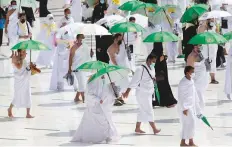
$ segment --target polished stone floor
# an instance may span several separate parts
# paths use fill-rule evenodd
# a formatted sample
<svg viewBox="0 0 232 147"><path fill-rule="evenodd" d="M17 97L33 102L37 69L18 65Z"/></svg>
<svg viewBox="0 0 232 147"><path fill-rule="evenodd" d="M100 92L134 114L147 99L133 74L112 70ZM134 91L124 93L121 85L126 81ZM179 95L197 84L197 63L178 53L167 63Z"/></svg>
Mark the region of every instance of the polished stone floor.
<svg viewBox="0 0 232 147"><path fill-rule="evenodd" d="M10 120L7 116L7 108L12 100L13 92L13 77L9 58L10 52L8 47L4 46L1 49L5 56L0 55L0 146L178 146L180 138L180 127L176 108L158 108L154 109L155 119L157 127L163 129L159 135L153 135L147 123L141 127L148 133L144 135L133 134L136 120L137 106L134 94L132 94L126 102L127 104L121 107L113 107L113 120L122 138L118 142L110 144L91 144L71 143L70 141L81 120L85 108L85 104L80 104L76 105L73 101L75 93L72 87L66 86L66 90L63 92L53 92L48 90L51 73L51 69L43 69L41 74L32 77L32 85L31 83L33 105L32 106L32 114L36 117L33 119L25 119L25 109L14 109L15 118ZM227 99L223 92L225 70L221 69L217 71L217 78L221 84L217 85L209 85L206 94L206 107L204 113L208 118L214 129L213 131L206 126L200 121L197 124L196 136L195 139L197 144L201 146L232 146L232 109L231 111L232 102ZM177 87L180 80L183 76L184 61L179 60L174 64L168 64L169 74L169 79L174 95L177 96ZM55 0L51 0L49 4L52 13L53 13L58 17L62 15L62 9L61 11L62 2L54 3ZM33 59L36 59L37 54L39 53L33 52ZM139 56L138 65L143 58ZM39 29L34 29L36 33Z"/></svg>

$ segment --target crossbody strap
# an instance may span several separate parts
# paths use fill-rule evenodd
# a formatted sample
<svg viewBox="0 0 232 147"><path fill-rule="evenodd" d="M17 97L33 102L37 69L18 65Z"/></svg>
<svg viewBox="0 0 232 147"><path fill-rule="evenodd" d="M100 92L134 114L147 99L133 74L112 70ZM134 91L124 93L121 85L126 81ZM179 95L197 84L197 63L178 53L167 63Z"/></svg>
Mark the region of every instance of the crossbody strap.
<svg viewBox="0 0 232 147"><path fill-rule="evenodd" d="M151 79L154 80L154 79L151 75L149 71L146 66L142 65L142 67L144 67L148 73Z"/></svg>

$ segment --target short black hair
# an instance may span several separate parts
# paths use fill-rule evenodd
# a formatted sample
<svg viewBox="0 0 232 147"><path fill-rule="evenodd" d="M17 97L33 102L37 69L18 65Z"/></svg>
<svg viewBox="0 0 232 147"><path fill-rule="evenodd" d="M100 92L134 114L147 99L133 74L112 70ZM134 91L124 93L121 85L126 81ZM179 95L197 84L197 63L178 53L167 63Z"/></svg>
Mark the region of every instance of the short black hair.
<svg viewBox="0 0 232 147"><path fill-rule="evenodd" d="M23 16L27 16L26 15L25 13L20 13L19 16L19 18Z"/></svg>
<svg viewBox="0 0 232 147"><path fill-rule="evenodd" d="M15 3L17 4L16 0L12 0L11 2L11 6L14 2Z"/></svg>
<svg viewBox="0 0 232 147"><path fill-rule="evenodd" d="M77 34L76 39L77 39L83 35L84 34Z"/></svg>
<svg viewBox="0 0 232 147"><path fill-rule="evenodd" d="M184 70L184 73L185 75L192 70L194 70L194 67L190 66L186 66Z"/></svg>
<svg viewBox="0 0 232 147"><path fill-rule="evenodd" d="M68 12L66 11L71 11L69 10L71 9L68 8L64 9L64 13Z"/></svg>
<svg viewBox="0 0 232 147"><path fill-rule="evenodd" d="M131 17L130 16L129 21L135 21L137 19L135 17Z"/></svg>
<svg viewBox="0 0 232 147"><path fill-rule="evenodd" d="M119 37L123 35L119 33L118 33L113 36L113 40L117 39Z"/></svg>
<svg viewBox="0 0 232 147"><path fill-rule="evenodd" d="M155 54L151 53L152 54L149 54L146 60L147 61L154 58L158 58L157 57Z"/></svg>

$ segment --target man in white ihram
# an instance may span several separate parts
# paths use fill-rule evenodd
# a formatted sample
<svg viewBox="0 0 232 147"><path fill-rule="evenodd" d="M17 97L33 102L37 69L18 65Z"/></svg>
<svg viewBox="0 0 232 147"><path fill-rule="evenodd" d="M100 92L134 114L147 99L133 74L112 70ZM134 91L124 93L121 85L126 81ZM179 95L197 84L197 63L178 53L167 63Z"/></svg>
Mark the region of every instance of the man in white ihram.
<svg viewBox="0 0 232 147"><path fill-rule="evenodd" d="M84 35L82 34L78 34L76 37L76 41L71 49L69 57L69 66L68 73L71 74L73 70L74 72L78 83L78 87L76 95L74 100L75 102L79 102L80 100L80 95L82 98L82 100L84 104L85 97L84 92L86 88L87 81L87 77L86 74L83 73L83 71L75 71L76 69L84 63L90 61L92 56L92 52L91 51L86 44L81 41L84 39Z"/></svg>
<svg viewBox="0 0 232 147"><path fill-rule="evenodd" d="M50 84L50 90L54 90L63 91L64 89L64 77L68 70L69 48L70 50L71 46L71 42L75 39L70 31L67 31L62 34L59 34L59 32L56 36L57 42L57 49L55 54L53 67L51 79ZM67 26L65 25L73 24L74 22L72 17L71 16L71 12L68 8L64 10L64 12L65 16L61 19L60 24L57 26L60 28Z"/></svg>
<svg viewBox="0 0 232 147"><path fill-rule="evenodd" d="M198 95L195 88L193 79L194 75L194 68L191 66L186 66L184 71L185 75L180 82L178 88L178 110L180 117L180 122L182 127L181 132L181 139L180 146L196 146L194 143L193 138L195 133L196 127L195 129L196 124L196 120L197 116L201 115L201 111L199 106L199 102ZM189 144L186 144L185 140L189 140Z"/></svg>
<svg viewBox="0 0 232 147"><path fill-rule="evenodd" d="M88 84L86 92L86 109L83 116L80 124L77 130L72 139L73 142L95 143L99 143L104 142L108 143L112 141L117 141L119 138L118 133L114 124L112 120L112 105L113 107L115 97L110 84L105 83L105 77L103 76L89 83Z"/></svg>

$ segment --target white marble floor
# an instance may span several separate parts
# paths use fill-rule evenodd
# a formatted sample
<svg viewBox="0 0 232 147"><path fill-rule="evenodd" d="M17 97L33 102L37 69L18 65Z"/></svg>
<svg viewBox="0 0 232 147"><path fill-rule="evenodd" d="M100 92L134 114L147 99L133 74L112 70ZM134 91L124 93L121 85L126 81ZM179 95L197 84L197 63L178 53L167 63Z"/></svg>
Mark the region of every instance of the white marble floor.
<svg viewBox="0 0 232 147"><path fill-rule="evenodd" d="M71 138L78 126L82 117L85 108L85 104L74 104L73 100L75 93L72 88L67 86L67 90L63 92L53 92L48 90L51 73L51 70L42 70L41 74L32 77L32 85L31 83L33 104L32 109L32 114L36 117L33 119L25 119L25 109L14 109L14 115L17 116L13 119L7 118L7 108L12 100L13 92L13 80L10 61L7 57L0 56L0 146L178 146L180 139L180 127L176 108L166 109L168 108L158 108L154 109L155 119L156 125L163 130L159 135L153 135L147 123L141 127L148 133L144 135L134 135L134 130L136 119L137 106L134 94L131 95L125 105L121 107L114 107L113 120L122 138L116 143L110 144L90 144L72 143L70 142ZM214 129L213 131L206 126L200 121L198 122L195 140L198 145L203 146L232 146L232 109L231 111L232 102L226 99L226 97L223 93L224 79L224 70L218 70L217 77L220 83L219 85L210 85L205 95L206 97L206 107L204 113L208 118ZM178 83L183 76L184 61L178 60L175 65L171 64L168 66L169 70L169 78L172 89L175 96L177 95L177 89ZM52 12L56 15L62 14L61 5L62 7L62 2L54 4L55 0L51 0L49 6ZM4 54L9 56L10 52L6 45L0 48ZM33 59L35 59L38 53L33 53Z"/></svg>

